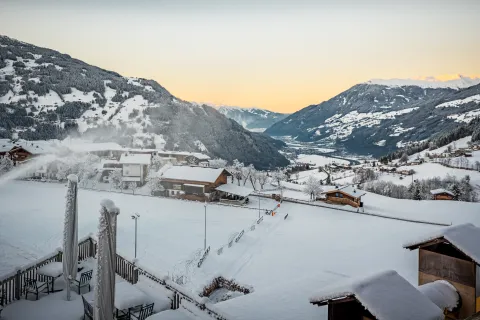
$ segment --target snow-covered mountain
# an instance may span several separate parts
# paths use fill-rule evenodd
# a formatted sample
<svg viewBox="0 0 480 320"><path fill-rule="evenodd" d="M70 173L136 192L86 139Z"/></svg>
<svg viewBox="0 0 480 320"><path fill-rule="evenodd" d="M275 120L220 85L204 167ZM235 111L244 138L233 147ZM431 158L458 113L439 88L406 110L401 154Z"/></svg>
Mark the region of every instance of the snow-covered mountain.
<svg viewBox="0 0 480 320"><path fill-rule="evenodd" d="M288 116L288 114L278 113L263 109L255 108L245 108L225 106L218 107L219 112L223 114L227 117L234 120L245 128L251 131L258 132L263 132L267 128L271 126L275 123L283 119Z"/></svg>
<svg viewBox="0 0 480 320"><path fill-rule="evenodd" d="M210 106L194 104L177 98L156 82L152 80L124 77L114 72L101 69L87 64L68 55L0 36L0 138L9 138L14 135L27 140L42 140L65 137L69 134L93 137L97 140L112 141L131 146L164 148L170 150L199 151L207 153L213 157L220 157L230 161L237 159L246 163L251 163L260 168L273 168L289 163L277 150L284 144L260 133L251 132L226 117Z"/></svg>
<svg viewBox="0 0 480 320"><path fill-rule="evenodd" d="M425 140L437 134L451 130L480 116L480 78L459 77L458 79L442 82L430 80L373 80L356 85L329 100L316 105L309 106L272 125L265 132L273 136L291 136L300 141L317 141L334 142L339 146L345 147L348 151L360 154L381 155L403 146L409 142Z"/></svg>

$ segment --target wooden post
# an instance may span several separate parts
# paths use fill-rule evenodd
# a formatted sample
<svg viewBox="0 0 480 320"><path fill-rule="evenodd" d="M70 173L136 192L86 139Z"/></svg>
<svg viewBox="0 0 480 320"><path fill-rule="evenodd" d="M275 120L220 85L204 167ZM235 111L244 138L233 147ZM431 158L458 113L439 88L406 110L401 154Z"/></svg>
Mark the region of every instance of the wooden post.
<svg viewBox="0 0 480 320"><path fill-rule="evenodd" d="M19 300L21 295L21 272L22 271L18 270L15 276L14 285L15 283L15 293L14 291L15 296L15 300Z"/></svg>

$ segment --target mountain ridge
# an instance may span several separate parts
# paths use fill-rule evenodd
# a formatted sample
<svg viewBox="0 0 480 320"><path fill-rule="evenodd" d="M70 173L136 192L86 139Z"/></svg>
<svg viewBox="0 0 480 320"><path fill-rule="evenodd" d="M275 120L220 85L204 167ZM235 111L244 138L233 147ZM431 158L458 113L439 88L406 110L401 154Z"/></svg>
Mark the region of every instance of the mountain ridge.
<svg viewBox="0 0 480 320"><path fill-rule="evenodd" d="M426 139L443 130L453 130L459 123L468 122L480 115L480 99L475 99L476 95L480 94L480 84L461 89L445 88L424 88L417 86L390 86L367 83L359 83L330 99L319 104L307 106L268 128L265 133L275 136L290 136L299 141L316 141L328 143L343 147L350 152L365 155L382 155L402 147L409 143ZM446 107L441 106L449 103L453 104Z"/></svg>
<svg viewBox="0 0 480 320"><path fill-rule="evenodd" d="M235 158L247 164L251 163L260 168L273 168L286 165L288 161L277 150L284 144L265 135L248 131L213 108L205 105L197 105L177 98L155 81L141 78L123 77L118 73L90 65L82 61L50 49L38 47L0 35L0 138L10 138L14 134L21 138L29 140L41 140L67 137L68 134L89 135L100 141L112 141L127 145L141 147L155 147L162 149L204 152L213 157L220 157L232 162Z"/></svg>
<svg viewBox="0 0 480 320"><path fill-rule="evenodd" d="M275 123L283 119L289 115L287 114L281 113L259 108L245 108L230 106L219 106L218 111L223 114L227 117L234 120L248 130L257 132L262 131L269 127Z"/></svg>

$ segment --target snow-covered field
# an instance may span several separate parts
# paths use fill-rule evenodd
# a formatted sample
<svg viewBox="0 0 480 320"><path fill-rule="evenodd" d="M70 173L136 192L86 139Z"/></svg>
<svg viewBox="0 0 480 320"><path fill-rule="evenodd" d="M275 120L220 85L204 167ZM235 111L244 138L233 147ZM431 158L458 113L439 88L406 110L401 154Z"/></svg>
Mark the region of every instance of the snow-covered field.
<svg viewBox="0 0 480 320"><path fill-rule="evenodd" d="M253 286L255 292L216 305L239 319L267 319L288 320L299 314L301 319L326 319L326 308L319 308L309 304L308 297L322 286L346 278L359 276L393 268L413 284L417 281L417 254L403 249L402 244L441 227L367 216L354 213L284 202L273 217L264 215L264 221L251 232L250 227L258 216L258 210L214 205L207 206L207 245L211 245L212 250L201 268L196 268L188 285L192 290L198 290L213 277L220 274L228 278L233 278L239 283ZM179 261L188 259L195 250L203 247L204 223L204 203L84 190L79 190L79 237L96 231L101 199L111 198L121 210L118 220L118 252L132 258L134 243L134 223L129 216L134 213L140 213L138 243L140 264L161 275L173 270ZM0 274L50 252L61 245L66 187L62 184L14 181L0 187L0 202L2 206L0 217ZM468 221L480 226L480 213L476 203L397 200L368 193L364 199L365 211L380 212L387 215L458 224ZM245 229L245 235L230 248L225 247L221 256L215 250L226 244L231 233ZM261 199L261 207L271 209L275 204L273 200ZM271 300L270 308L260 308L261 298L266 303ZM257 198L251 197L251 208L259 207ZM250 312L256 312L253 318ZM283 219L288 212L288 219Z"/></svg>
<svg viewBox="0 0 480 320"><path fill-rule="evenodd" d="M334 158L320 155L309 155L301 154L299 155L298 156L298 161L304 163L306 163L317 166L323 166L325 165L334 163L339 164L344 164L348 165L349 161L341 159Z"/></svg>
<svg viewBox="0 0 480 320"><path fill-rule="evenodd" d="M424 179L436 177L440 177L444 178L448 175L455 176L460 179L464 177L465 175L469 175L471 179L471 184L476 187L480 189L480 172L476 171L453 168L451 168L435 163L424 163L420 165L410 166L404 166L397 168L398 171L403 170L408 170L413 169L415 172L413 176L413 179ZM403 176L403 179L399 179L401 175L397 174L389 173L383 173L379 176L379 180L390 181L394 183L399 185L403 185L407 186L412 182L412 176Z"/></svg>

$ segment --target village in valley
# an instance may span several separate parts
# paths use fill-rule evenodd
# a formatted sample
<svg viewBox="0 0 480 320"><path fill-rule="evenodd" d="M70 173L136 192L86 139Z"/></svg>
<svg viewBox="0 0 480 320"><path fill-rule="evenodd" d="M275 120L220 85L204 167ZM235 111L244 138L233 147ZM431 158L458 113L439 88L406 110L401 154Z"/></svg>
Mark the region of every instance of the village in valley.
<svg viewBox="0 0 480 320"><path fill-rule="evenodd" d="M171 309L185 309L202 319L291 319L299 315L301 319L356 319L445 319L465 319L480 311L479 279L480 241L478 194L480 188L479 147L466 137L440 148L390 160L331 158L328 154L298 155L288 167L263 172L237 161L230 163L201 153L125 147L115 143L98 143L77 139L47 141L1 140L1 203L8 210L10 227L5 230L0 241L2 260L0 265L5 319L33 319L36 315L35 303L59 303L65 311L69 302L61 301L60 293L35 295L37 302L22 299L31 289L17 287L17 274L49 278L43 269L59 260L58 242L62 239L63 199L71 175L78 177L79 241L79 251L84 246L91 248L79 257L86 270L95 269L96 226L101 199L112 199L119 208L117 265L116 272L121 279L140 291L146 302L154 302L154 313L167 316ZM79 303L63 317L70 320L89 312ZM65 288L63 277L50 278L57 288ZM26 216L39 211L39 219L28 220ZM261 307L282 301L274 309ZM405 312L398 318L394 314L399 307ZM57 199L45 204L41 198Z"/></svg>
<svg viewBox="0 0 480 320"><path fill-rule="evenodd" d="M480 0L432 1L233 0L53 1L0 1L0 320L480 320L480 63Z"/></svg>

